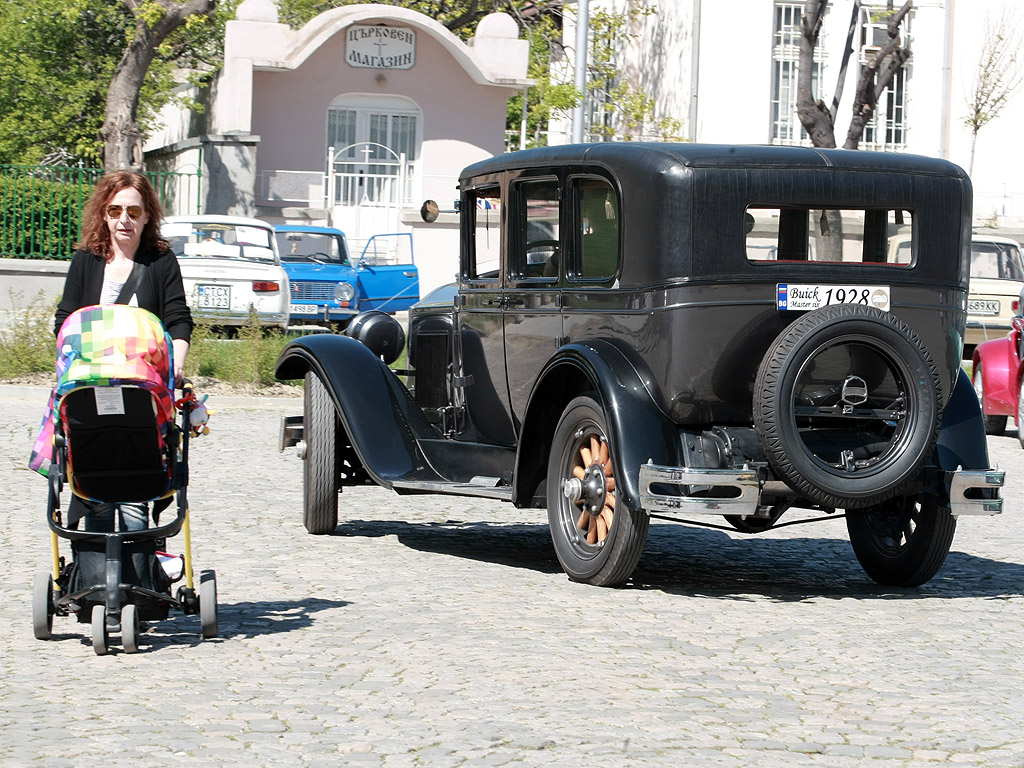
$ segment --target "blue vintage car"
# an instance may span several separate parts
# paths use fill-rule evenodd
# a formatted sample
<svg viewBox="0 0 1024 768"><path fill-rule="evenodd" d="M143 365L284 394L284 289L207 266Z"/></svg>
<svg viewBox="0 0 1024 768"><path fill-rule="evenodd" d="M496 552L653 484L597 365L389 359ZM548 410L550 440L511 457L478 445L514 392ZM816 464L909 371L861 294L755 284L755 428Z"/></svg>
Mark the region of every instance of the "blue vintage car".
<svg viewBox="0 0 1024 768"><path fill-rule="evenodd" d="M419 297L418 271L413 258L411 233L384 234L372 236L366 243L358 259L351 259L346 234L339 229L305 225L278 225L275 229L280 258L290 279L290 296L289 309L291 324L313 324L343 329L356 314L373 309L391 313L408 309Z"/></svg>

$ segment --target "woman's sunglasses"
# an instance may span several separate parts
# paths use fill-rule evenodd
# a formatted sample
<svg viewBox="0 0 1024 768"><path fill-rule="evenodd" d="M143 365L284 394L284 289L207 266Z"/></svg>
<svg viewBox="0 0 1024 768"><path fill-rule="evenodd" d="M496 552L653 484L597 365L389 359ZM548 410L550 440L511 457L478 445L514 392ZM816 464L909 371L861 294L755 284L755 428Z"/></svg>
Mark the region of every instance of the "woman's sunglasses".
<svg viewBox="0 0 1024 768"><path fill-rule="evenodd" d="M121 205L107 205L106 210L107 216L112 219L120 219L124 211L127 210L128 217L132 220L138 220L143 214L143 207L136 205L123 206Z"/></svg>

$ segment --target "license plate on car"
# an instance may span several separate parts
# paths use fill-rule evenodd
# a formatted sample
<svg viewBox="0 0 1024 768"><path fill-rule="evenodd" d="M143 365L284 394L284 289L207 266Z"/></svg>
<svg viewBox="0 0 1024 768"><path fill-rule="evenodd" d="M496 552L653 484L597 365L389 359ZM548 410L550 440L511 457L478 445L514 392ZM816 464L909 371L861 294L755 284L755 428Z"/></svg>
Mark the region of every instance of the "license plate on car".
<svg viewBox="0 0 1024 768"><path fill-rule="evenodd" d="M1000 301L996 300L972 300L968 299L968 313L978 315L998 315L1000 311Z"/></svg>
<svg viewBox="0 0 1024 768"><path fill-rule="evenodd" d="M777 284L777 310L811 310L831 305L852 304L874 307L880 310L888 312L890 308L890 286L879 286L804 284Z"/></svg>
<svg viewBox="0 0 1024 768"><path fill-rule="evenodd" d="M198 287L198 307L212 309L230 309L230 297L231 287L219 285L204 285L200 284Z"/></svg>
<svg viewBox="0 0 1024 768"><path fill-rule="evenodd" d="M314 315L319 313L320 307L314 304L289 304L289 313L294 315L297 314Z"/></svg>

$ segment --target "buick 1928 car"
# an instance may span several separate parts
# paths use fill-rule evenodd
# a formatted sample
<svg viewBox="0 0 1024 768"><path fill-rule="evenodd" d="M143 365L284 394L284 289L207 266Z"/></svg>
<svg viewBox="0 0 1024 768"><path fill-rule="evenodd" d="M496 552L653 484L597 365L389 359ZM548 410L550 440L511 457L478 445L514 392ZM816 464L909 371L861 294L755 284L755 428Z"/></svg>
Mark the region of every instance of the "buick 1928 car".
<svg viewBox="0 0 1024 768"><path fill-rule="evenodd" d="M651 518L727 525L745 534L763 532L781 523L844 516L854 553L870 578L885 585L914 586L931 579L947 557L959 516L998 514L1003 474L990 467L981 411L970 380L960 368L968 296L972 192L967 174L949 162L915 156L807 148L606 143L525 150L466 167L458 183L461 238L458 290L451 304L433 303L410 311L407 368L390 370L407 334L393 318L371 313L356 317L346 335L295 339L278 357L278 378L305 378L304 412L282 425L282 447L296 443L304 460L304 523L310 533L329 534L337 527L339 493L345 485L373 482L402 494L437 493L502 499L520 508L546 508L554 551L569 578L599 586L627 583L641 556ZM910 258L896 259L892 241L910 237ZM423 216L433 219L439 207L427 201Z"/></svg>

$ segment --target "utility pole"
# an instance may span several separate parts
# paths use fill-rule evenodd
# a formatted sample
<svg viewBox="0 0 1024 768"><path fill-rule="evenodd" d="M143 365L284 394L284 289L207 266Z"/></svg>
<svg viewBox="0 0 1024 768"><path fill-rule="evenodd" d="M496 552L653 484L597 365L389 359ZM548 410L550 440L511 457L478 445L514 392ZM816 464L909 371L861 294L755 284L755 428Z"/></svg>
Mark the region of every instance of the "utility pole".
<svg viewBox="0 0 1024 768"><path fill-rule="evenodd" d="M589 23L589 0L577 0L577 16L575 58L575 87L581 98L580 102L574 109L572 115L572 142L577 143L583 142L584 128L584 111L586 99L587 67L587 54Z"/></svg>

